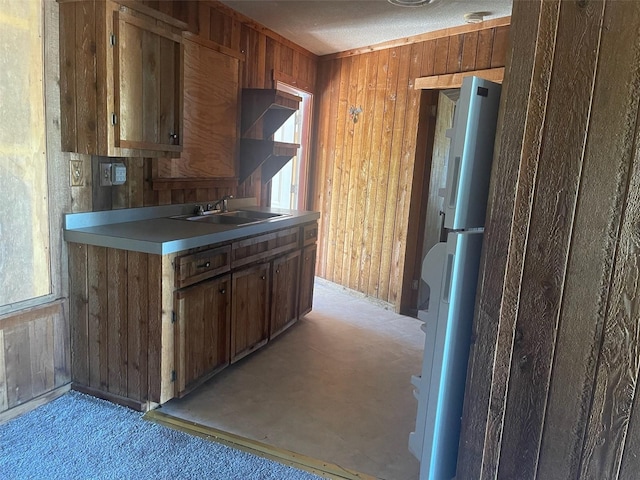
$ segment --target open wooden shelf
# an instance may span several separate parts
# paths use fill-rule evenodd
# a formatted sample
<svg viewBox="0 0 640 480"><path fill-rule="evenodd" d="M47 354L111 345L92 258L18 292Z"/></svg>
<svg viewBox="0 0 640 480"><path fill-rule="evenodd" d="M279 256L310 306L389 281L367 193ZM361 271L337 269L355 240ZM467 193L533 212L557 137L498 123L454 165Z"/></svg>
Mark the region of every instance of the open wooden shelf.
<svg viewBox="0 0 640 480"><path fill-rule="evenodd" d="M292 157L296 155L299 145L258 139L242 139L240 146L240 183L244 182L253 172L262 166L262 182L265 183L269 181Z"/></svg>
<svg viewBox="0 0 640 480"><path fill-rule="evenodd" d="M294 112L298 110L302 98L295 95L274 89L243 89L242 94L242 111L241 130L243 136L262 119L262 130L261 134L262 138L269 138Z"/></svg>

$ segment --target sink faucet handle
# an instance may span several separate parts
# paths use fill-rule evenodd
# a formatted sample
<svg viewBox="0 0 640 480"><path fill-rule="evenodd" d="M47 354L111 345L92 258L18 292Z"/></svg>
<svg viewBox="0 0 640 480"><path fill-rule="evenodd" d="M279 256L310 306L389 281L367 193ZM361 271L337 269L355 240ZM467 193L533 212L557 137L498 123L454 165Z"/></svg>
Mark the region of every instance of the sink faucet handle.
<svg viewBox="0 0 640 480"><path fill-rule="evenodd" d="M204 209L202 205L198 204L196 204L194 209L194 213L198 215L203 215L204 213Z"/></svg>

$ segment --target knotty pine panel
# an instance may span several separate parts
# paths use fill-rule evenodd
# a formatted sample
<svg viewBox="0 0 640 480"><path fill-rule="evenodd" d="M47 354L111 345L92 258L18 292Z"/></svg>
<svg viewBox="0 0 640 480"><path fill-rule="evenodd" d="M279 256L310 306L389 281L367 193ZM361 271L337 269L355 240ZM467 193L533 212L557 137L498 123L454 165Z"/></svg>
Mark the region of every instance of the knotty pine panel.
<svg viewBox="0 0 640 480"><path fill-rule="evenodd" d="M11 314L0 316L0 413L19 406L70 382L70 367L68 331L68 317L65 313L65 303L60 300Z"/></svg>
<svg viewBox="0 0 640 480"><path fill-rule="evenodd" d="M422 209L412 207L412 188L416 157L416 141L420 116L420 91L413 90L413 80L418 77L477 68L476 56L501 59L504 66L505 51L492 53L493 42L480 42L481 31L476 34L442 38L355 55L321 60L318 65L315 143L313 209L321 211L317 272L322 277L400 307L402 297L411 293L404 284L412 279L402 279L406 261L415 262L413 250L410 259L406 258L408 228L411 210L417 216ZM362 107L363 111L355 124L349 114L350 107ZM280 62L288 62L289 51L280 49ZM491 27L489 36L492 40L496 29ZM426 166L420 165L419 171L424 172Z"/></svg>
<svg viewBox="0 0 640 480"><path fill-rule="evenodd" d="M637 478L640 439L637 382L640 353L638 326L638 258L640 206L640 158L636 141L640 132L639 74L640 34L633 26L640 21L640 5L634 2L525 2L515 2L512 18L513 33L498 131L497 150L474 330L476 340L471 353L457 473L462 478L527 478L626 479ZM573 93L568 99L564 94L569 84Z"/></svg>

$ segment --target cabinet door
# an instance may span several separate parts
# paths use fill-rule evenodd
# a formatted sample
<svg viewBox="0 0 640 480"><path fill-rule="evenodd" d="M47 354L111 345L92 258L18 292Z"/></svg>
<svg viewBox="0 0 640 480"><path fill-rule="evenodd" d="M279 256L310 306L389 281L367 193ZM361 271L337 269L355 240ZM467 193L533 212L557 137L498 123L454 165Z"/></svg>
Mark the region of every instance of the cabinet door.
<svg viewBox="0 0 640 480"><path fill-rule="evenodd" d="M159 27L150 21L117 10L114 14L114 58L113 62L114 102L115 115L111 121L114 127L114 144L117 148L177 152L182 151L182 40L180 36Z"/></svg>
<svg viewBox="0 0 640 480"><path fill-rule="evenodd" d="M238 136L240 59L217 51L211 43L194 36L188 36L184 41L184 135L183 150L179 159L160 159L158 165L158 174L162 177L207 178L228 178L237 176L237 154Z"/></svg>
<svg viewBox="0 0 640 480"><path fill-rule="evenodd" d="M273 261L273 280L271 304L270 338L274 337L293 324L298 318L298 287L299 280L301 251L299 250Z"/></svg>
<svg viewBox="0 0 640 480"><path fill-rule="evenodd" d="M231 351L231 363L235 362L266 343L268 339L269 301L269 277L270 263L265 263L234 272L232 276L232 287L233 291L232 302Z"/></svg>
<svg viewBox="0 0 640 480"><path fill-rule="evenodd" d="M300 292L299 315L302 316L311 311L312 307L316 257L317 246L314 244L303 249L300 282Z"/></svg>
<svg viewBox="0 0 640 480"><path fill-rule="evenodd" d="M177 394L181 396L213 375L230 363L230 276L225 275L176 292L175 304L176 314L176 342Z"/></svg>

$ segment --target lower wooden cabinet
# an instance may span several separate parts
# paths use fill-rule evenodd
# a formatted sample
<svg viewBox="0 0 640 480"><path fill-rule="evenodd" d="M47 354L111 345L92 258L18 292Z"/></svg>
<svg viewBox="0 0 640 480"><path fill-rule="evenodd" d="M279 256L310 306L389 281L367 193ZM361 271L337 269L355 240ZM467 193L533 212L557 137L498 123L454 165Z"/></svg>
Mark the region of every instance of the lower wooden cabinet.
<svg viewBox="0 0 640 480"><path fill-rule="evenodd" d="M298 250L289 254L274 260L272 270L273 285L272 286L271 305L270 338L273 338L297 321L298 317L298 289L294 287L298 284L300 272L300 264L301 252Z"/></svg>
<svg viewBox="0 0 640 480"><path fill-rule="evenodd" d="M230 363L231 292L231 275L224 275L175 292L176 325L175 339L176 393L180 397L209 378Z"/></svg>
<svg viewBox="0 0 640 480"><path fill-rule="evenodd" d="M304 248L302 251L302 261L300 277L299 300L299 315L302 316L311 311L312 309L315 272L316 254L317 248L316 244L313 244Z"/></svg>
<svg viewBox="0 0 640 480"><path fill-rule="evenodd" d="M315 243L316 222L165 255L150 254L90 245L70 244L69 255L70 281L70 333L73 388L143 411L185 394L229 365L256 350L290 326L301 316L311 310L316 250Z"/></svg>
<svg viewBox="0 0 640 480"><path fill-rule="evenodd" d="M263 345L268 341L269 329L269 307L270 263L264 263L232 273L232 287L233 293L232 297L231 334L231 363L235 362Z"/></svg>

